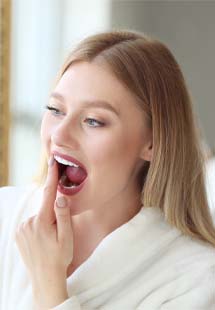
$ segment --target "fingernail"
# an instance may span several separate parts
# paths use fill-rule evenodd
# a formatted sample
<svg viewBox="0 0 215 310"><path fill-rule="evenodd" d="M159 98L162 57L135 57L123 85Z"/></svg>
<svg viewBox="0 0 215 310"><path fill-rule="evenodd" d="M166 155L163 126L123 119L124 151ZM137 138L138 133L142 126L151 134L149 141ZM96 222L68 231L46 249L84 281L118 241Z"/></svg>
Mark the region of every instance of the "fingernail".
<svg viewBox="0 0 215 310"><path fill-rule="evenodd" d="M55 158L54 160L54 156L51 156L51 157L48 162L48 164L50 167L53 166Z"/></svg>
<svg viewBox="0 0 215 310"><path fill-rule="evenodd" d="M64 196L61 196L57 198L56 202L58 207L63 208L67 206L67 202Z"/></svg>

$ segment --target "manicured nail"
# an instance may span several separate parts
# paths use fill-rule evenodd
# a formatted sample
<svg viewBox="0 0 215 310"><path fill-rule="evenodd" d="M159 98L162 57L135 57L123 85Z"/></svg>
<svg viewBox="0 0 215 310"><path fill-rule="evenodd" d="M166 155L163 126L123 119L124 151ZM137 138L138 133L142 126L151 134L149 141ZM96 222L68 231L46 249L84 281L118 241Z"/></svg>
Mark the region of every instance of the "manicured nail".
<svg viewBox="0 0 215 310"><path fill-rule="evenodd" d="M51 157L48 162L48 164L50 167L53 166L55 160L54 157L55 156L51 156Z"/></svg>
<svg viewBox="0 0 215 310"><path fill-rule="evenodd" d="M58 207L63 208L67 206L67 202L64 196L61 196L57 198L56 202Z"/></svg>

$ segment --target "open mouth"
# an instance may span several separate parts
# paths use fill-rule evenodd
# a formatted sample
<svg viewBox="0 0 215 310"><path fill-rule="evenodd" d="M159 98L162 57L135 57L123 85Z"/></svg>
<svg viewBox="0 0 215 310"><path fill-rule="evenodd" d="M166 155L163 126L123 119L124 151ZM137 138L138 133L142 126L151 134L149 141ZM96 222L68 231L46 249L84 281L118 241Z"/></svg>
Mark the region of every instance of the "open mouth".
<svg viewBox="0 0 215 310"><path fill-rule="evenodd" d="M59 156L55 155L54 156L54 157L58 165L58 171L59 179L58 188L62 193L67 194L73 194L79 191L83 186L82 186L84 181L87 177L87 173L85 169L77 164L76 164L69 160L67 160Z"/></svg>
<svg viewBox="0 0 215 310"><path fill-rule="evenodd" d="M69 173L67 167L69 167L69 166L59 163L58 163L59 181L59 182L62 186L70 188L74 188L82 183L83 182L80 178L79 181L76 178L75 180L75 175L77 175L77 168L73 168L73 173L71 170L72 168L68 168L70 169Z"/></svg>

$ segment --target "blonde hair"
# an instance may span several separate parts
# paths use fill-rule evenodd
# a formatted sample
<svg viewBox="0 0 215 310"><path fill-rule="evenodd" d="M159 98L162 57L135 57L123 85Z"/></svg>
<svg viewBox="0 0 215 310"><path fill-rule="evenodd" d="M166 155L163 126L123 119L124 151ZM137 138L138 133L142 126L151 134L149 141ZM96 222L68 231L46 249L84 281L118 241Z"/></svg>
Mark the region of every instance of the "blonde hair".
<svg viewBox="0 0 215 310"><path fill-rule="evenodd" d="M137 102L146 113L152 130L153 148L153 157L151 161L146 163L141 179L142 185L142 191L141 196L144 207L157 206L163 211L166 221L187 235L210 243L215 247L215 230L208 205L205 184L205 160L200 139L201 134L194 115L192 104L183 75L177 62L168 48L162 43L142 33L131 31L112 31L93 35L83 40L70 54L61 71L59 77L75 62L82 61L102 63L107 65L115 75L133 94L137 98ZM45 159L42 170L40 181L44 182L47 171L47 160Z"/></svg>

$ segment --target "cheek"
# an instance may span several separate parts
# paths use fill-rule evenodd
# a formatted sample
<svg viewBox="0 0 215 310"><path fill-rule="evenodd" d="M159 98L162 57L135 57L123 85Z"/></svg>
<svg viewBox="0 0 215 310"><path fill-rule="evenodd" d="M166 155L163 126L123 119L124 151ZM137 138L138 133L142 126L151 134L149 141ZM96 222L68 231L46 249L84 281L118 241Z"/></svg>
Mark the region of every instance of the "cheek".
<svg viewBox="0 0 215 310"><path fill-rule="evenodd" d="M103 135L92 138L87 148L88 152L87 156L91 159L89 160L96 165L109 166L113 166L114 163L122 162L122 157L125 158L127 153L131 154L132 150L131 149L132 137L128 136L126 131L122 131L118 132L114 131L112 133L108 133Z"/></svg>

